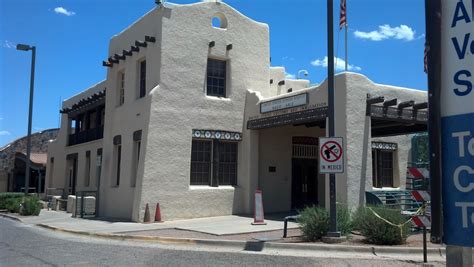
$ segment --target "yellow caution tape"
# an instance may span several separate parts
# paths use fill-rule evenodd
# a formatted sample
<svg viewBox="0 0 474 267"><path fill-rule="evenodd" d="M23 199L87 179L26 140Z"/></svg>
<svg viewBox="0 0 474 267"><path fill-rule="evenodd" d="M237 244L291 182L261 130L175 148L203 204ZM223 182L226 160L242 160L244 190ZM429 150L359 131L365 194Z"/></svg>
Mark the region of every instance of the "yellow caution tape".
<svg viewBox="0 0 474 267"><path fill-rule="evenodd" d="M393 223L382 217L378 214L370 207L368 207L368 208L375 216L388 224L399 228L400 230L401 237L403 237L403 226L411 221L412 221L413 216L426 213L425 212L425 204L423 204L408 220L403 223L399 224L397 224Z"/></svg>

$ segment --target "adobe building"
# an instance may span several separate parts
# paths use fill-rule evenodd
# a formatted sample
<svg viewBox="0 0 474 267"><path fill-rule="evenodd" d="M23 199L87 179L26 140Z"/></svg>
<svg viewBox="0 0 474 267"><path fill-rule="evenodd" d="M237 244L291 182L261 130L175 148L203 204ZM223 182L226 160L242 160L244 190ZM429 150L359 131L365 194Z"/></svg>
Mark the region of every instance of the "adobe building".
<svg viewBox="0 0 474 267"><path fill-rule="evenodd" d="M26 154L27 146L27 137L24 136L0 148L0 192L17 192L24 191L25 181L25 174L27 158ZM29 192L36 193L43 193L45 188L45 180L47 153L49 141L55 139L58 133L59 129L49 129L31 134L31 139L30 171Z"/></svg>
<svg viewBox="0 0 474 267"><path fill-rule="evenodd" d="M311 87L308 80L286 80L284 67L270 67L269 28L267 24L253 21L223 2L202 2L194 4L158 6L110 40L108 58L102 63L108 70L105 80L63 102L60 132L56 140L50 143L48 155L47 187L64 188L66 194L76 194L81 191L96 191L98 216L142 221L147 203L153 219L156 203L160 203L162 219L169 220L235 214L254 214L254 190L262 189L265 212L286 212L309 205L328 206L328 177L318 172L319 138L327 135L327 83ZM364 203L364 192L375 187L401 189L405 187L406 168L410 147L410 134L427 130L426 92L374 83L363 75L345 72L335 77L337 135L343 137L346 152L345 173L337 175L337 198L353 207ZM384 97L379 103L371 105L372 100Z"/></svg>

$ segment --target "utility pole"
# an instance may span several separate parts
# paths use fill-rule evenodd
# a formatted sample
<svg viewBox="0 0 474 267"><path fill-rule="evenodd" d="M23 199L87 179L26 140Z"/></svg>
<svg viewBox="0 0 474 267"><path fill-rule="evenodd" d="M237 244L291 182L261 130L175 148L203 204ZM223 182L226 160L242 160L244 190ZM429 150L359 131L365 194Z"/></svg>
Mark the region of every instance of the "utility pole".
<svg viewBox="0 0 474 267"><path fill-rule="evenodd" d="M27 159L26 161L25 180L25 197L28 193L30 176L30 174L31 140L32 116L33 105L34 85L35 65L36 47L23 44L18 44L16 48L21 51L27 51L31 50L32 52L30 84L29 106L28 127L26 155Z"/></svg>

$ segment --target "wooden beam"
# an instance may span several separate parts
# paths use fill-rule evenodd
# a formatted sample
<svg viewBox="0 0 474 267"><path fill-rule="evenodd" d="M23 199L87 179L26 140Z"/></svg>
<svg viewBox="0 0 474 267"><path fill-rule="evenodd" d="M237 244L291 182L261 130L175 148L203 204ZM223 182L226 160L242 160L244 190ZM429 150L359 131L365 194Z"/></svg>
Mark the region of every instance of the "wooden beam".
<svg viewBox="0 0 474 267"><path fill-rule="evenodd" d="M137 40L135 42L135 46L140 47L147 47L147 43L143 41Z"/></svg>
<svg viewBox="0 0 474 267"><path fill-rule="evenodd" d="M107 61L102 61L102 66L109 67L113 67L113 63L111 63Z"/></svg>
<svg viewBox="0 0 474 267"><path fill-rule="evenodd" d="M120 54L115 54L114 57L115 59L120 60L125 60L125 56Z"/></svg>
<svg viewBox="0 0 474 267"><path fill-rule="evenodd" d="M153 36L145 36L145 42L149 42L154 43L156 42L156 38Z"/></svg>

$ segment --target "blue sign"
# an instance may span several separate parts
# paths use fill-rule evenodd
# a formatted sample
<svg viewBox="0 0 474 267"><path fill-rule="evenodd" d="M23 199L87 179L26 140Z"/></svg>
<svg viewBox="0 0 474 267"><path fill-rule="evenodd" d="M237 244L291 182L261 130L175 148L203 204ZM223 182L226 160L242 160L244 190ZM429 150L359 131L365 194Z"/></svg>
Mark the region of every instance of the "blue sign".
<svg viewBox="0 0 474 267"><path fill-rule="evenodd" d="M443 207L444 231L443 242L447 244L469 247L474 247L474 113L458 115L442 118L442 134L443 144L442 148L443 162Z"/></svg>
<svg viewBox="0 0 474 267"><path fill-rule="evenodd" d="M442 165L443 231L443 242L447 244L468 247L474 247L474 92L473 88L474 82L474 0L464 1L442 0L441 21L442 26L441 39L441 101Z"/></svg>

